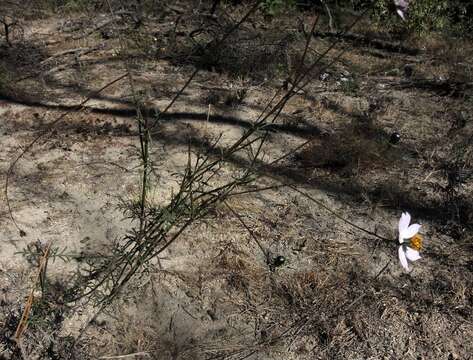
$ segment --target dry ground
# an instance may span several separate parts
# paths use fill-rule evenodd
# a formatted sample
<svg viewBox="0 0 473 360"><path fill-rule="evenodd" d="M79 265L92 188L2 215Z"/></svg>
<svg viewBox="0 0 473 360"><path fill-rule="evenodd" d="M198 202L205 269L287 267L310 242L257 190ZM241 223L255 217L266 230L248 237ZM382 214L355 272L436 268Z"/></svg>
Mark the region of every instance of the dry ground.
<svg viewBox="0 0 473 360"><path fill-rule="evenodd" d="M203 152L212 138L222 133L219 147L223 149L250 127L293 65L304 41L297 29L295 17L270 22L258 16L254 21L260 34L278 33L274 42L283 41L288 50L279 55L244 59L236 66L229 47L218 62L186 56L186 39L170 39L178 15L186 17L192 7L184 6L159 18L145 19L139 38L132 38L123 52L113 27L106 26L88 35L86 30L109 19L108 13L67 13L23 20L24 36L10 47L0 48L2 68L10 75L0 98L0 183L4 185L9 166L27 144L44 134L17 164L8 184L11 212L23 234L12 223L4 194L0 206L0 325L0 359L18 358L11 340L36 274L35 260L25 252L50 241L71 258L50 260L47 273L54 296L35 307L21 345L28 359L84 359L133 354L123 358L192 359L470 359L473 353L473 236L473 184L468 177L473 165L473 120L471 116L471 44L441 39L404 39L403 46L417 50L413 53L395 52L346 39L335 48L347 50L342 59L326 71L330 77L323 81L318 77L290 101L269 134L256 187L290 182L351 222L393 241L381 241L342 221L306 197L287 187L232 197L229 202L269 253L286 257L285 265L272 268L248 231L225 206L217 207L205 221L192 225L142 279L135 279L121 298L89 323L95 310L84 304L66 305L59 298L82 257L96 253L124 235L134 224L123 216L120 204L138 199L140 181L137 131L130 87L125 79L115 84L51 127L54 120L101 86L126 72L123 59L129 57L137 89L150 115L166 106L197 65L202 70L160 123L152 143L156 176L150 192L153 204L166 204L186 164L188 147ZM409 275L403 272L397 260L396 229L401 211L409 211L422 228L425 250ZM334 39L318 36L311 45L313 53L324 50ZM269 163L310 138L313 142L282 161ZM243 163L237 157L221 173L222 178ZM195 24L190 16L179 29L188 33ZM400 143L389 143L393 132L400 133ZM233 17L241 17L243 10L235 7ZM302 21L308 25L313 17L306 13Z"/></svg>

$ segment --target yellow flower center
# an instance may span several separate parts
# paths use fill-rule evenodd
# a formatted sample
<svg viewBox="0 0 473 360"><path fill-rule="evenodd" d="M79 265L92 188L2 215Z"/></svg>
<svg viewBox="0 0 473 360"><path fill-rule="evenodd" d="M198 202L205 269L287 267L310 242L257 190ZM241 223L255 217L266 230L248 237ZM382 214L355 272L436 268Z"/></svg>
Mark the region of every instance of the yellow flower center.
<svg viewBox="0 0 473 360"><path fill-rule="evenodd" d="M415 235L415 236L410 239L410 247L418 251L422 248L422 237L418 234Z"/></svg>

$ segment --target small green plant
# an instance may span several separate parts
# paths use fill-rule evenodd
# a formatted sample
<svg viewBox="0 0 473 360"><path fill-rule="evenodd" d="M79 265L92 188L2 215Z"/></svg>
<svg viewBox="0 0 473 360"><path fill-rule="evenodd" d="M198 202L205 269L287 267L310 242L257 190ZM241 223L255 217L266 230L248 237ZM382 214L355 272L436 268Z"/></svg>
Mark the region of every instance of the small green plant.
<svg viewBox="0 0 473 360"><path fill-rule="evenodd" d="M358 93L359 89L358 81L354 78L348 77L343 77L340 81L340 87L343 93L350 96L354 96Z"/></svg>
<svg viewBox="0 0 473 360"><path fill-rule="evenodd" d="M388 30L394 30L407 27L411 32L423 35L433 32L437 32L448 33L465 37L471 37L473 29L473 21L469 15L473 9L473 3L469 3L459 0L417 0L410 3L406 18L406 22L401 22L394 9L392 0L379 0L374 4L372 16L373 20L381 27Z"/></svg>
<svg viewBox="0 0 473 360"><path fill-rule="evenodd" d="M265 0L262 4L262 8L265 13L272 16L278 15L282 13L284 11L295 7L297 1L293 0Z"/></svg>
<svg viewBox="0 0 473 360"><path fill-rule="evenodd" d="M417 33L425 34L432 30L437 31L443 31L447 29L449 25L448 8L449 10L449 1L445 0L440 1L436 0L426 0L418 2L413 2L410 15L408 22L410 28Z"/></svg>

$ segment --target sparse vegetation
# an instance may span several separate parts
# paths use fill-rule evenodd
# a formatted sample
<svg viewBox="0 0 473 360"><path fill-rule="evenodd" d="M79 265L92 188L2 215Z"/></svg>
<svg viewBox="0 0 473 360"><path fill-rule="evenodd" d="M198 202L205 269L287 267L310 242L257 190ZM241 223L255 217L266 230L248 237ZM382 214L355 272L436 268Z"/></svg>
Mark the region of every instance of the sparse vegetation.
<svg viewBox="0 0 473 360"><path fill-rule="evenodd" d="M0 3L0 110L1 180L5 187L0 220L2 243L0 267L0 359L297 359L467 359L473 348L465 339L473 336L473 263L471 252L473 221L473 129L469 112L473 97L469 5L460 1L416 1L408 8L406 22L400 20L392 1L213 1L31 0L22 4ZM413 270L406 274L397 257L402 254ZM409 222L422 224L421 230L409 235ZM413 217L401 227L400 215L408 211ZM419 260L409 252L420 250Z"/></svg>

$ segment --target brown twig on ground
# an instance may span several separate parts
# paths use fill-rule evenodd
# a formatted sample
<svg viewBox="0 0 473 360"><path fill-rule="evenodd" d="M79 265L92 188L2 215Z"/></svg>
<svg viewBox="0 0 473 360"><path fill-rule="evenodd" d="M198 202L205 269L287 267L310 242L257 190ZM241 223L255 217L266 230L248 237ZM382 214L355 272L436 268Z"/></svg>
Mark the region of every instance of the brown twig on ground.
<svg viewBox="0 0 473 360"><path fill-rule="evenodd" d="M46 267L48 259L50 249L51 245L51 241L46 247L43 253L39 262L38 275L25 304L25 307L20 321L15 332L14 339L18 344L22 335L26 329L28 324L29 315L34 301L34 292L36 288L38 283L42 282L44 278L44 274Z"/></svg>
<svg viewBox="0 0 473 360"><path fill-rule="evenodd" d="M108 359L106 360L115 359L122 359L139 357L143 356L150 357L150 354L146 352L136 352L138 353L124 354L126 355L108 356L103 356L98 358L101 359Z"/></svg>
<svg viewBox="0 0 473 360"><path fill-rule="evenodd" d="M80 53L80 55L88 54L92 51L99 49L99 48L100 47L97 46L93 47L82 47L64 50L56 53L52 55L39 63L43 64L49 61L58 57L64 56L66 55Z"/></svg>

